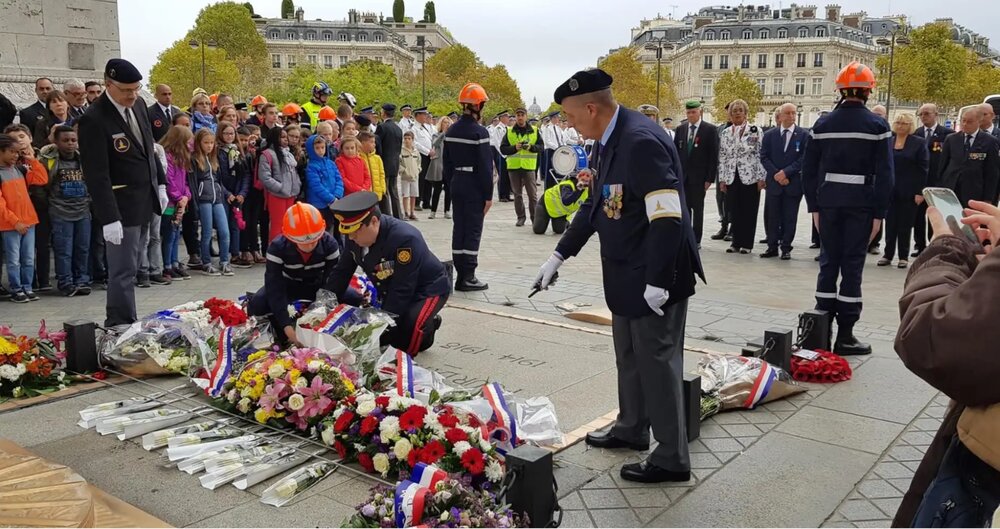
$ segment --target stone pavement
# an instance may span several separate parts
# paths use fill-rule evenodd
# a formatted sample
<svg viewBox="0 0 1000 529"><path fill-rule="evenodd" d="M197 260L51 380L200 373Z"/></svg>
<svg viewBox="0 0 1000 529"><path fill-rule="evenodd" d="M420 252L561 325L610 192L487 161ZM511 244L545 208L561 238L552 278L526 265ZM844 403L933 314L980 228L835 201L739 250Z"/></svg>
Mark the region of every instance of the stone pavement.
<svg viewBox="0 0 1000 529"><path fill-rule="evenodd" d="M876 347L873 356L851 360L856 372L851 381L835 385L806 385L808 392L752 410L722 413L702 423L701 438L690 445L694 480L685 484L635 485L618 478L619 465L643 456L631 452L590 449L580 442L555 457L565 526L886 526L944 411L946 399L907 371L891 349L898 318L896 304L906 272L890 268L876 268L870 257L864 286L865 311L857 333ZM537 268L554 248L555 235L534 236L528 227L515 228L512 205L498 203L487 218L478 274L492 286L487 292L453 295L437 345L420 359L440 370L452 370L450 380L460 386L494 374L497 379L528 392L550 395L559 408L562 431L569 431L616 408L614 360L607 328L566 320L561 307L603 305L598 240L562 267L560 281L550 290L526 299ZM95 484L178 525L335 525L362 499L369 480L339 472L309 493L297 508L274 510L229 487L206 493L191 476L160 468L158 455L78 429L72 418L83 406L116 398L124 389L108 389L0 415L0 437L10 437L46 457L71 465ZM691 301L686 332L688 346L729 352L773 327L794 328L798 312L812 307L816 270L808 244L808 224L803 215L793 261L785 262L724 253L726 242L706 240L702 252L708 282ZM211 296L235 296L262 284L260 267L226 278L195 277L189 281L139 291L139 313ZM88 297L62 298L49 295L30 305L0 304L0 320L29 331L43 317L52 325L78 316L102 320L104 295L99 291ZM450 255L450 221L425 219L417 223L438 256ZM511 368L513 353L545 366ZM457 352L468 346L488 352L474 358ZM717 227L714 217L705 220L707 234ZM690 369L700 356L691 352L685 360ZM545 384L559 376L568 377L564 384Z"/></svg>

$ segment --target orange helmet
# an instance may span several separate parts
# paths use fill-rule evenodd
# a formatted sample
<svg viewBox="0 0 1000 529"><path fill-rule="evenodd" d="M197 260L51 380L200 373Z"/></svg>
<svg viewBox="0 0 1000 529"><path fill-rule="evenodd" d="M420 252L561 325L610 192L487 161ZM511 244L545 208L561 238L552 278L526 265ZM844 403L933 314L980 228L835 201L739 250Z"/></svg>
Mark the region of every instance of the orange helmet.
<svg viewBox="0 0 1000 529"><path fill-rule="evenodd" d="M876 85L875 74L869 67L857 61L853 61L841 70L836 80L836 85L838 90L843 90L855 88L873 90Z"/></svg>
<svg viewBox="0 0 1000 529"><path fill-rule="evenodd" d="M319 120L323 121L336 119L336 111L328 106L323 106L319 111L318 116Z"/></svg>
<svg viewBox="0 0 1000 529"><path fill-rule="evenodd" d="M481 85L474 83L468 83L461 89L458 100L460 104L467 104L478 105L483 104L489 100L486 92Z"/></svg>
<svg viewBox="0 0 1000 529"><path fill-rule="evenodd" d="M282 232L285 238L295 243L302 244L310 243L320 238L324 234L326 227L325 221L317 208L307 203L294 203L287 210L283 219Z"/></svg>
<svg viewBox="0 0 1000 529"><path fill-rule="evenodd" d="M289 116L298 115L302 110L298 104L294 103L286 103L282 109L282 114L285 116Z"/></svg>
<svg viewBox="0 0 1000 529"><path fill-rule="evenodd" d="M217 101L218 97L218 93L214 93L209 96L211 103L212 107L215 108L216 106Z"/></svg>
<svg viewBox="0 0 1000 529"><path fill-rule="evenodd" d="M260 105L263 105L268 103L267 99L264 96L260 95L256 95L251 101L251 105L252 107L256 107Z"/></svg>

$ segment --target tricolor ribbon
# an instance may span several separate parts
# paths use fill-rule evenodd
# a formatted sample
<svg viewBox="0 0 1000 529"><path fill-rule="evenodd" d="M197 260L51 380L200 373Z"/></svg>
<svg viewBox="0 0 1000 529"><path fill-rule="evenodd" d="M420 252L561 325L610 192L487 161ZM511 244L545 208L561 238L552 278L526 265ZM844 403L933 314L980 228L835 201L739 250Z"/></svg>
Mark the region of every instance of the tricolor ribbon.
<svg viewBox="0 0 1000 529"><path fill-rule="evenodd" d="M497 427L490 434L491 438L495 438L503 444L508 444L512 447L517 446L518 441L515 415L511 411L504 397L502 389L499 383L494 382L483 386L483 393L494 412L494 417Z"/></svg>
<svg viewBox="0 0 1000 529"><path fill-rule="evenodd" d="M367 275L361 273L357 273L353 275L349 285L350 288L356 291L375 308L381 308L381 304L379 301L377 289Z"/></svg>
<svg viewBox="0 0 1000 529"><path fill-rule="evenodd" d="M321 333L330 334L335 330L347 322L348 318L355 312L355 307L343 304L338 304L320 324L316 330Z"/></svg>
<svg viewBox="0 0 1000 529"><path fill-rule="evenodd" d="M396 352L396 386L397 394L401 396L414 397L414 379L412 357L397 348Z"/></svg>
<svg viewBox="0 0 1000 529"><path fill-rule="evenodd" d="M433 491L436 484L448 478L447 473L434 465L430 465L421 462L416 464L409 479L415 482L419 485L427 488Z"/></svg>
<svg viewBox="0 0 1000 529"><path fill-rule="evenodd" d="M221 393L225 384L231 372L233 351L232 350L232 341L233 327L227 327L219 334L217 357L216 362L209 379L208 394L213 397L218 397Z"/></svg>
<svg viewBox="0 0 1000 529"><path fill-rule="evenodd" d="M771 365L765 361L760 360L762 365L751 389L749 396L743 404L743 408L753 409L767 396L774 382L778 376L777 370Z"/></svg>
<svg viewBox="0 0 1000 529"><path fill-rule="evenodd" d="M431 490L409 480L405 480L396 485L394 500L396 526L401 528L406 527L411 527L421 522L427 497Z"/></svg>
<svg viewBox="0 0 1000 529"><path fill-rule="evenodd" d="M179 315L175 312L171 310L163 310L154 314L154 319L161 319L178 321L180 319Z"/></svg>

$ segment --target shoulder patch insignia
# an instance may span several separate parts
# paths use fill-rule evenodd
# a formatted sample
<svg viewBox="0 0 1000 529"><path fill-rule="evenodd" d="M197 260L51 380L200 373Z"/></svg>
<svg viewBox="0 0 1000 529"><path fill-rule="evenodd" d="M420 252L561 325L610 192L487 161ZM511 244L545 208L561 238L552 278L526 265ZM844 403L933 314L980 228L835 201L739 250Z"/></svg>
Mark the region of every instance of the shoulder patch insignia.
<svg viewBox="0 0 1000 529"><path fill-rule="evenodd" d="M130 143L128 139L124 137L118 137L113 140L113 144L116 151L120 153L124 153L128 151L130 147Z"/></svg>
<svg viewBox="0 0 1000 529"><path fill-rule="evenodd" d="M401 248L397 250L396 261L400 264L404 265L409 263L412 259L412 252L410 248Z"/></svg>

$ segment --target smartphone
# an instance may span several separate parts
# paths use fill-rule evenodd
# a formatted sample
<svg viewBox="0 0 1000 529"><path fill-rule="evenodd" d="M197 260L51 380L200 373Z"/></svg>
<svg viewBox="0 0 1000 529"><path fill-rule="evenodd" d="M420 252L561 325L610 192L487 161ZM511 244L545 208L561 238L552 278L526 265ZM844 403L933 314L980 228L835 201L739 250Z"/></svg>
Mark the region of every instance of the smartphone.
<svg viewBox="0 0 1000 529"><path fill-rule="evenodd" d="M923 195L928 204L936 208L940 211L946 222L953 227L957 225L962 233L971 241L977 245L981 243L970 225L964 224L960 221L964 216L962 207L955 193L950 188L931 187L923 189Z"/></svg>

